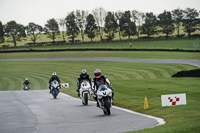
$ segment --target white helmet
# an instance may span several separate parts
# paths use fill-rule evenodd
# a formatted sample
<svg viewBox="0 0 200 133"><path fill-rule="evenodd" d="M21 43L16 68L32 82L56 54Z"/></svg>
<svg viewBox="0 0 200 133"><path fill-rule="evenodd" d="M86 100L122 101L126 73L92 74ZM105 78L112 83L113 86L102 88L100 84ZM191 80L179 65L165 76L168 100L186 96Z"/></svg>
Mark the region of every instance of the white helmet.
<svg viewBox="0 0 200 133"><path fill-rule="evenodd" d="M52 76L56 76L57 75L55 71L54 73L53 71Z"/></svg>
<svg viewBox="0 0 200 133"><path fill-rule="evenodd" d="M28 78L25 78L25 80L28 80Z"/></svg>
<svg viewBox="0 0 200 133"><path fill-rule="evenodd" d="M81 73L83 76L87 75L87 71L88 70L84 69L81 71Z"/></svg>

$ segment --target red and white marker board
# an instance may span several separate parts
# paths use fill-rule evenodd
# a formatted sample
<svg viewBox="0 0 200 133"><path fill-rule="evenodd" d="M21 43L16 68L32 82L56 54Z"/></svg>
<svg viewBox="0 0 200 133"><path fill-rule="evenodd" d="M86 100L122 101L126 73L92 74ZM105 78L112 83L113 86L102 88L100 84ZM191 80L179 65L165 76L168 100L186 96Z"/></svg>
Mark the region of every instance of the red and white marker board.
<svg viewBox="0 0 200 133"><path fill-rule="evenodd" d="M69 88L69 83L61 83L61 88Z"/></svg>
<svg viewBox="0 0 200 133"><path fill-rule="evenodd" d="M186 94L184 93L182 94L175 94L165 95L161 95L162 108L164 106L170 106L181 105L185 105L186 103Z"/></svg>

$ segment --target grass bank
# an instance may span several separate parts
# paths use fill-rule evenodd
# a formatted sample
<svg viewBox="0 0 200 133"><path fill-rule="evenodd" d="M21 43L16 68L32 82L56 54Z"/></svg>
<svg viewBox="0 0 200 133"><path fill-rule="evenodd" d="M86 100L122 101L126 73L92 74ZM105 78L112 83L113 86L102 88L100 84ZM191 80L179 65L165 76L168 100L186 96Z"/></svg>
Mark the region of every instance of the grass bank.
<svg viewBox="0 0 200 133"><path fill-rule="evenodd" d="M48 58L67 57L113 57L128 58L147 59L200 59L200 53L192 52L173 52L149 51L66 51L64 52L30 52L12 53L0 53L0 59L4 59L21 58Z"/></svg>
<svg viewBox="0 0 200 133"><path fill-rule="evenodd" d="M7 51L10 50L28 50L32 49L37 50L59 49L84 49L89 48L93 49L98 48L102 48L107 49L105 48L118 49L126 49L130 48L130 44L132 45L132 49L175 49L194 50L200 50L200 43L199 39L197 39L191 38L193 39L189 39L185 40L186 39L180 40L163 40L159 41L159 40L152 41L146 40L137 41L115 42L106 42L104 43L100 42L84 43L76 44L55 45L51 46L44 44L40 46L36 45L37 46L26 46L22 45L18 47L15 48L3 49Z"/></svg>

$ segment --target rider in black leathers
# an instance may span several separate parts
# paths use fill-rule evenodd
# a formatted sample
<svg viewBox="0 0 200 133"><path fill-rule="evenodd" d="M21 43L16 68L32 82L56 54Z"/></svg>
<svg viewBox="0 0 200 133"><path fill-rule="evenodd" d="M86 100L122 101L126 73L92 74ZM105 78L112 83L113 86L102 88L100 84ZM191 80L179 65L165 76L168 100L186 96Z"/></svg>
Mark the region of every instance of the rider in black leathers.
<svg viewBox="0 0 200 133"><path fill-rule="evenodd" d="M30 85L30 81L29 83L28 78L26 78L23 84L24 85L28 85L29 86ZM29 89L30 89L31 88L29 88Z"/></svg>
<svg viewBox="0 0 200 133"><path fill-rule="evenodd" d="M114 100L113 96L114 98L114 92L112 86L112 85L109 80L106 76L101 75L101 70L97 69L94 71L95 78L92 80L93 86L94 87L92 87L95 92L93 96L93 98L97 101L97 97L96 94L95 94L98 89L100 85L106 85L107 84L112 91L112 102ZM98 103L99 102L97 102L97 106L99 106ZM114 105L114 101L112 104Z"/></svg>
<svg viewBox="0 0 200 133"><path fill-rule="evenodd" d="M89 82L90 86L92 86L91 81L91 79L89 75L88 75L86 70L84 69L80 72L82 73L78 76L77 85L77 90L76 90L78 93L78 97L80 97L79 89L80 89L81 84L83 80L87 80Z"/></svg>
<svg viewBox="0 0 200 133"><path fill-rule="evenodd" d="M53 71L52 76L49 81L49 88L50 92L48 93L51 93L51 85L52 81L56 80L56 82L57 80L60 86L60 80L55 71L54 73Z"/></svg>

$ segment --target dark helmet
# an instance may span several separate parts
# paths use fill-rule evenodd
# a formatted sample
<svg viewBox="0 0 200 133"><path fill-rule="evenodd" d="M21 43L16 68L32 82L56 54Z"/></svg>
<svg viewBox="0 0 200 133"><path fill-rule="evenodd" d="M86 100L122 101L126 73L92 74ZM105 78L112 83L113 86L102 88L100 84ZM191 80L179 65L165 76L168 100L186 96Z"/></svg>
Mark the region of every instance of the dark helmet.
<svg viewBox="0 0 200 133"><path fill-rule="evenodd" d="M95 77L97 78L101 77L101 70L100 69L96 69L94 72Z"/></svg>
<svg viewBox="0 0 200 133"><path fill-rule="evenodd" d="M84 78L85 77L87 76L87 72L84 68L81 72L81 74Z"/></svg>

